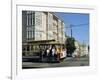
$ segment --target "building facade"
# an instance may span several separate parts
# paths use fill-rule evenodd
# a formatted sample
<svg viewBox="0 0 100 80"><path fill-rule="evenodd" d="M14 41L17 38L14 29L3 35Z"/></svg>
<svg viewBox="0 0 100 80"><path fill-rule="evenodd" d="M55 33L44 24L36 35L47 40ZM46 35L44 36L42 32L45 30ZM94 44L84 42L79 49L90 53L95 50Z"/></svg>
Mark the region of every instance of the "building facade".
<svg viewBox="0 0 100 80"><path fill-rule="evenodd" d="M77 42L79 41L75 41L75 45L76 49L73 54L73 57L77 57L88 56L89 55L88 46L87 45L83 43L84 44Z"/></svg>
<svg viewBox="0 0 100 80"><path fill-rule="evenodd" d="M85 44L81 44L80 47L80 56L88 56L89 55L88 46Z"/></svg>
<svg viewBox="0 0 100 80"><path fill-rule="evenodd" d="M80 45L78 41L74 41L76 42L74 43L76 48L73 54L73 57L79 57L80 55Z"/></svg>
<svg viewBox="0 0 100 80"><path fill-rule="evenodd" d="M58 17L53 13L49 12L45 12L29 11L22 11L22 42L26 42L32 40L36 41L39 40L49 40L56 39L54 40L60 43L65 43L65 37L64 26L64 22Z"/></svg>

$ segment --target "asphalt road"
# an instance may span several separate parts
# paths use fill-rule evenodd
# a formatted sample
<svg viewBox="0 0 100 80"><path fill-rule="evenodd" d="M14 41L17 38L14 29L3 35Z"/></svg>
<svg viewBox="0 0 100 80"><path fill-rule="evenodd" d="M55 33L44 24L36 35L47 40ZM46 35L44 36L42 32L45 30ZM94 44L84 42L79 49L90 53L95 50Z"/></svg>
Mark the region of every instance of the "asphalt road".
<svg viewBox="0 0 100 80"><path fill-rule="evenodd" d="M72 57L68 58L68 57L62 61L58 63L56 62L57 63L53 63L39 62L22 62L22 65L23 69L27 69L38 68L45 68L58 67L68 67L81 66L89 66L89 58L88 57L74 58L70 58Z"/></svg>

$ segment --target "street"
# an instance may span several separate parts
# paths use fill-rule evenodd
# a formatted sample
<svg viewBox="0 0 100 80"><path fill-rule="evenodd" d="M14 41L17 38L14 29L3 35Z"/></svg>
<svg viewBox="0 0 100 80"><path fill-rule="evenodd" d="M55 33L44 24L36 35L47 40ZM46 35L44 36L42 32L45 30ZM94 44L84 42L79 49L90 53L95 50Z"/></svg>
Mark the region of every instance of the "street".
<svg viewBox="0 0 100 80"><path fill-rule="evenodd" d="M57 63L53 63L39 62L23 62L22 65L23 69L31 69L34 68L32 69L37 68L45 68L58 67L68 67L81 66L89 66L89 57L85 57L77 58L68 57L66 58L62 61L58 63L56 62Z"/></svg>

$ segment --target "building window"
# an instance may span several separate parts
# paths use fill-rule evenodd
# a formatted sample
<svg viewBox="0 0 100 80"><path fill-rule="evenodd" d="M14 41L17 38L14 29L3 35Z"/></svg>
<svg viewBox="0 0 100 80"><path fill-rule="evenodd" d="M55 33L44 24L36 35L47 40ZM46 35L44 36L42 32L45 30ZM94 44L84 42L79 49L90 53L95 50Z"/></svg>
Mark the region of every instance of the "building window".
<svg viewBox="0 0 100 80"><path fill-rule="evenodd" d="M52 30L53 28L53 15L50 13L48 13L48 30Z"/></svg>
<svg viewBox="0 0 100 80"><path fill-rule="evenodd" d="M27 31L27 37L29 40L29 31Z"/></svg>
<svg viewBox="0 0 100 80"><path fill-rule="evenodd" d="M34 29L30 28L32 27L27 27L26 34L27 39L32 38L34 38L35 33L34 35Z"/></svg>
<svg viewBox="0 0 100 80"><path fill-rule="evenodd" d="M35 24L35 12L33 11L27 11L27 26L34 26Z"/></svg>
<svg viewBox="0 0 100 80"><path fill-rule="evenodd" d="M33 29L32 32L32 39L34 37L33 34Z"/></svg>

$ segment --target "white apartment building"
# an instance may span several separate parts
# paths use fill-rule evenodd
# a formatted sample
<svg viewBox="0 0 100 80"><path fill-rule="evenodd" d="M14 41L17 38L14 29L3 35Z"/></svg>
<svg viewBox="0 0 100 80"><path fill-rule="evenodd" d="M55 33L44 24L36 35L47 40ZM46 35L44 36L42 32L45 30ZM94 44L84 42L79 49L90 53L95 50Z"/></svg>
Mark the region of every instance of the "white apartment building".
<svg viewBox="0 0 100 80"><path fill-rule="evenodd" d="M53 13L49 12L45 12L29 11L22 11L22 41L24 42L32 40L36 41L41 40L50 40L54 39L58 42L61 43L65 43L65 38L64 25L65 25L63 21L57 16Z"/></svg>

